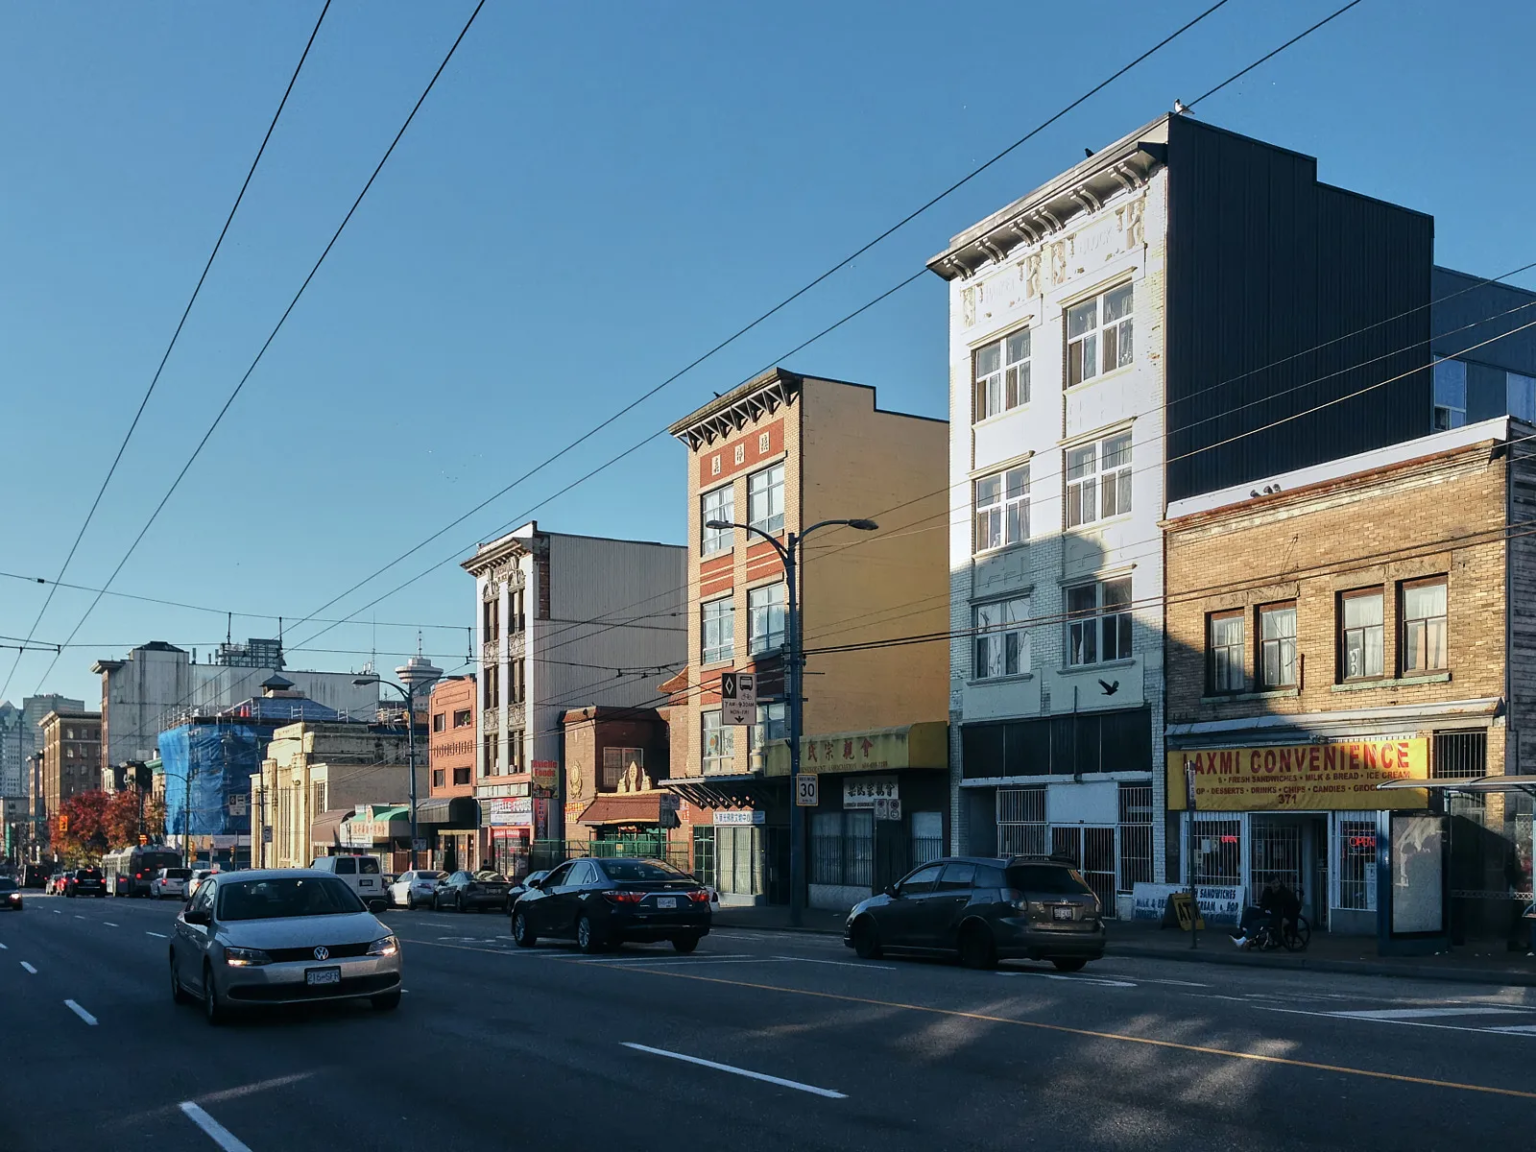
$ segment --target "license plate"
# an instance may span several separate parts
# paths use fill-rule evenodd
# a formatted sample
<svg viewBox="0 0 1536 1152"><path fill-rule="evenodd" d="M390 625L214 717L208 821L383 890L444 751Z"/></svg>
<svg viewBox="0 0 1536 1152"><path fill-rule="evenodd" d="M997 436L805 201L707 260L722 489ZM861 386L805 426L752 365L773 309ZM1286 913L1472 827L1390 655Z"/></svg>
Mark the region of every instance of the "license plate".
<svg viewBox="0 0 1536 1152"><path fill-rule="evenodd" d="M306 969L306 983L311 986L340 984L340 969L336 967L330 968Z"/></svg>
<svg viewBox="0 0 1536 1152"><path fill-rule="evenodd" d="M1073 919L1073 907L1053 907L1053 919L1059 921L1069 921Z"/></svg>
<svg viewBox="0 0 1536 1152"><path fill-rule="evenodd" d="M369 888L373 887L373 881L368 879L364 879L360 881L360 886L364 888Z"/></svg>
<svg viewBox="0 0 1536 1152"><path fill-rule="evenodd" d="M675 909L677 906L677 897L658 897L656 901L657 907L661 909Z"/></svg>

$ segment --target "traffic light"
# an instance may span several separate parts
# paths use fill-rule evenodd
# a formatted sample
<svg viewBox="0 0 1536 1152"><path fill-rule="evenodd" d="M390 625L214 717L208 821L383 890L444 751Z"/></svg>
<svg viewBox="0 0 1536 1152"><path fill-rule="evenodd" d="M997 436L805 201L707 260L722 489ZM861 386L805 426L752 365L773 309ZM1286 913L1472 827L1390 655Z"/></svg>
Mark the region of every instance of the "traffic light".
<svg viewBox="0 0 1536 1152"><path fill-rule="evenodd" d="M67 832L69 828L69 818L66 813L59 816L59 831L63 833Z"/></svg>
<svg viewBox="0 0 1536 1152"><path fill-rule="evenodd" d="M140 846L146 846L148 843L148 834L140 833L138 837L138 842Z"/></svg>

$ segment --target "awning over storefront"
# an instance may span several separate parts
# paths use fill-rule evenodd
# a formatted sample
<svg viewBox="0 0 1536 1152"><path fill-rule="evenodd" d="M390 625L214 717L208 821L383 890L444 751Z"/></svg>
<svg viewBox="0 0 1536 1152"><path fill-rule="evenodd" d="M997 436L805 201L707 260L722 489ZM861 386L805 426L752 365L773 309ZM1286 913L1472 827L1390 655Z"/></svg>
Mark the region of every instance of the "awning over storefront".
<svg viewBox="0 0 1536 1152"><path fill-rule="evenodd" d="M340 844L339 831L342 823L354 814L355 809L328 810L311 824L311 842L315 845L334 846Z"/></svg>
<svg viewBox="0 0 1536 1152"><path fill-rule="evenodd" d="M916 769L948 771L948 724L941 720L890 728L837 733L804 737L801 741L801 772L825 774ZM769 741L764 747L765 775L771 777L789 775L790 758L788 741Z"/></svg>
<svg viewBox="0 0 1536 1152"><path fill-rule="evenodd" d="M769 781L755 774L736 774L696 777L677 777L657 782L660 788L673 792L697 807L709 809L720 808L753 808L769 805L784 798L787 779Z"/></svg>
<svg viewBox="0 0 1536 1152"><path fill-rule="evenodd" d="M477 827L479 822L478 803L474 797L461 796L457 797L431 797L418 801L417 808L418 825L431 825L443 828L472 829Z"/></svg>
<svg viewBox="0 0 1536 1152"><path fill-rule="evenodd" d="M1524 792L1536 796L1536 776L1485 776L1466 778L1445 778L1416 781L1392 780L1376 785L1379 790L1393 790L1409 788L1451 791L1473 794L1508 793Z"/></svg>
<svg viewBox="0 0 1536 1152"><path fill-rule="evenodd" d="M361 816L354 812L341 824L336 834L338 843L345 847L368 848L387 844L396 839L408 838L410 834L409 806L369 806Z"/></svg>
<svg viewBox="0 0 1536 1152"><path fill-rule="evenodd" d="M659 824L662 793L655 791L641 793L619 794L598 796L585 808L577 819L577 823L592 826L602 825Z"/></svg>

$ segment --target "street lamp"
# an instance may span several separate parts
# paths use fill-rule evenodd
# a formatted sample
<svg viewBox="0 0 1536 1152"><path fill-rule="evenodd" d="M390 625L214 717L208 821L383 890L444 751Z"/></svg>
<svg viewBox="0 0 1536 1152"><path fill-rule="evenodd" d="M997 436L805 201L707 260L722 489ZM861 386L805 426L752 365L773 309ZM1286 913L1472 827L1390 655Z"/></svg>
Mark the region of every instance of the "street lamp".
<svg viewBox="0 0 1536 1152"><path fill-rule="evenodd" d="M410 822L410 866L413 871L417 868L417 798L414 701L416 686L414 678L407 688L375 676L354 679L356 687L372 684L389 688L398 693L406 704L408 735Z"/></svg>
<svg viewBox="0 0 1536 1152"><path fill-rule="evenodd" d="M804 823L797 802L802 720L801 668L802 664L797 566L803 542L811 534L825 527L845 526L861 531L876 531L879 525L871 519L830 519L813 524L800 533L788 532L784 544L767 531L754 525L715 520L706 521L704 526L713 530L739 529L756 534L772 545L784 565L787 588L787 651L784 659L786 692L789 708L790 800L790 918L792 927L802 926L805 886Z"/></svg>

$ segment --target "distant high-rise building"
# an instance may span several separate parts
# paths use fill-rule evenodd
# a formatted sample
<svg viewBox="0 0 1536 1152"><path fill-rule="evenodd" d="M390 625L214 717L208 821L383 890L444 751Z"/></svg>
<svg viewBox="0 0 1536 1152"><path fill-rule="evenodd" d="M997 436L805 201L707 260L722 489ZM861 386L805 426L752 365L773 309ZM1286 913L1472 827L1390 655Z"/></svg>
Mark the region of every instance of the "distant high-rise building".
<svg viewBox="0 0 1536 1152"><path fill-rule="evenodd" d="M26 697L20 709L6 701L0 701L0 796L26 796L25 766L27 759L42 748L43 738L39 725L45 716L54 711L79 711L84 709L84 701L55 694Z"/></svg>

